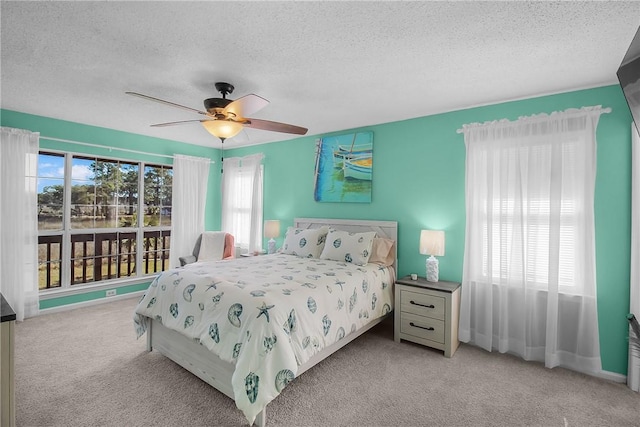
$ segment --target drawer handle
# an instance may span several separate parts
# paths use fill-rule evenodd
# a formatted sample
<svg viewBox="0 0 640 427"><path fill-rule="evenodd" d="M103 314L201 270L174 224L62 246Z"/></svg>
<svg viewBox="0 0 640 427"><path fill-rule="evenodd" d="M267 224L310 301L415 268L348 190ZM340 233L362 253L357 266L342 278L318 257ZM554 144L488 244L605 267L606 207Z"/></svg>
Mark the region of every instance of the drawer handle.
<svg viewBox="0 0 640 427"><path fill-rule="evenodd" d="M419 328L424 329L429 331L433 331L435 329L432 327L425 327L417 325L412 322L410 322L410 326Z"/></svg>
<svg viewBox="0 0 640 427"><path fill-rule="evenodd" d="M411 300L410 303L411 304L433 309L435 306L433 304L429 305L419 304L421 303L416 303L415 301Z"/></svg>

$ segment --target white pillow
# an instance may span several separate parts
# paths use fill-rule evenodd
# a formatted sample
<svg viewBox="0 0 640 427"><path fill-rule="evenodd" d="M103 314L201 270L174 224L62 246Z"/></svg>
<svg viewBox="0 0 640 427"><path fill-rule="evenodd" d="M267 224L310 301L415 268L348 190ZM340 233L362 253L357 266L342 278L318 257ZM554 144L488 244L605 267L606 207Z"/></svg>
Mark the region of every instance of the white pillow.
<svg viewBox="0 0 640 427"><path fill-rule="evenodd" d="M334 229L330 229L326 237L326 243L320 257L322 259L326 259L347 262L362 266L367 264L371 253L373 239L376 235L376 232L351 233L344 231Z"/></svg>
<svg viewBox="0 0 640 427"><path fill-rule="evenodd" d="M314 229L301 229L292 227L288 227L285 237L283 245L281 249L281 253L295 255L303 257L318 258L322 252L324 245L326 236L329 230L328 227L322 227Z"/></svg>

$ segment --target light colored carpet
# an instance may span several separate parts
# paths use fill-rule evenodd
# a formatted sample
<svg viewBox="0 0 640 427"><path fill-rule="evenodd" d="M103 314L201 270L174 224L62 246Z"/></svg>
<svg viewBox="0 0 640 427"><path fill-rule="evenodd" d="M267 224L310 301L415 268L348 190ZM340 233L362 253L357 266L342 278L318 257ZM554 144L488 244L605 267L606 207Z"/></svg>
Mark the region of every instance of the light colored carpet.
<svg viewBox="0 0 640 427"><path fill-rule="evenodd" d="M394 343L392 322L385 322L296 379L267 408L267 426L618 426L640 426L640 395L629 390L626 386L562 369L548 369L512 356L486 352L473 346L462 345L450 360L440 352L409 343ZM127 299L96 306L38 316L16 325L16 393L18 426L238 426L248 424L233 401L158 353L145 351L145 338L135 339L131 315L138 299Z"/></svg>

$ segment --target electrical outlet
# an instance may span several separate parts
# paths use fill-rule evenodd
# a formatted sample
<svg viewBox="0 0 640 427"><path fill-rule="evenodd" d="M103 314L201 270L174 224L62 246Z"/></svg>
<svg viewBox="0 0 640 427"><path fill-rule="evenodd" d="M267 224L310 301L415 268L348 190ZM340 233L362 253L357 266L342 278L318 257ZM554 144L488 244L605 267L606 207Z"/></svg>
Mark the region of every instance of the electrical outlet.
<svg viewBox="0 0 640 427"><path fill-rule="evenodd" d="M115 296L116 294L116 289L110 289L112 290L107 290L106 293L106 297Z"/></svg>

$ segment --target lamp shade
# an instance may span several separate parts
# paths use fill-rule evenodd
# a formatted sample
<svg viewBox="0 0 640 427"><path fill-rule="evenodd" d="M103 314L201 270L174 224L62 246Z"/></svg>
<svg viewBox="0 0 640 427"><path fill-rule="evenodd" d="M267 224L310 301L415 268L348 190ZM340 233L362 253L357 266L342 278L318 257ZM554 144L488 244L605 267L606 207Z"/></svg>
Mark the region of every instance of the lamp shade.
<svg viewBox="0 0 640 427"><path fill-rule="evenodd" d="M264 229L264 233L265 237L270 238L275 238L279 236L280 234L280 221L278 220L268 220L266 221L265 222Z"/></svg>
<svg viewBox="0 0 640 427"><path fill-rule="evenodd" d="M242 124L233 121L223 120L206 120L201 122L207 131L213 135L219 138L230 138L238 134L243 128Z"/></svg>
<svg viewBox="0 0 640 427"><path fill-rule="evenodd" d="M420 253L422 254L436 256L444 256L445 250L445 236L444 231L430 230L422 230L420 237Z"/></svg>

